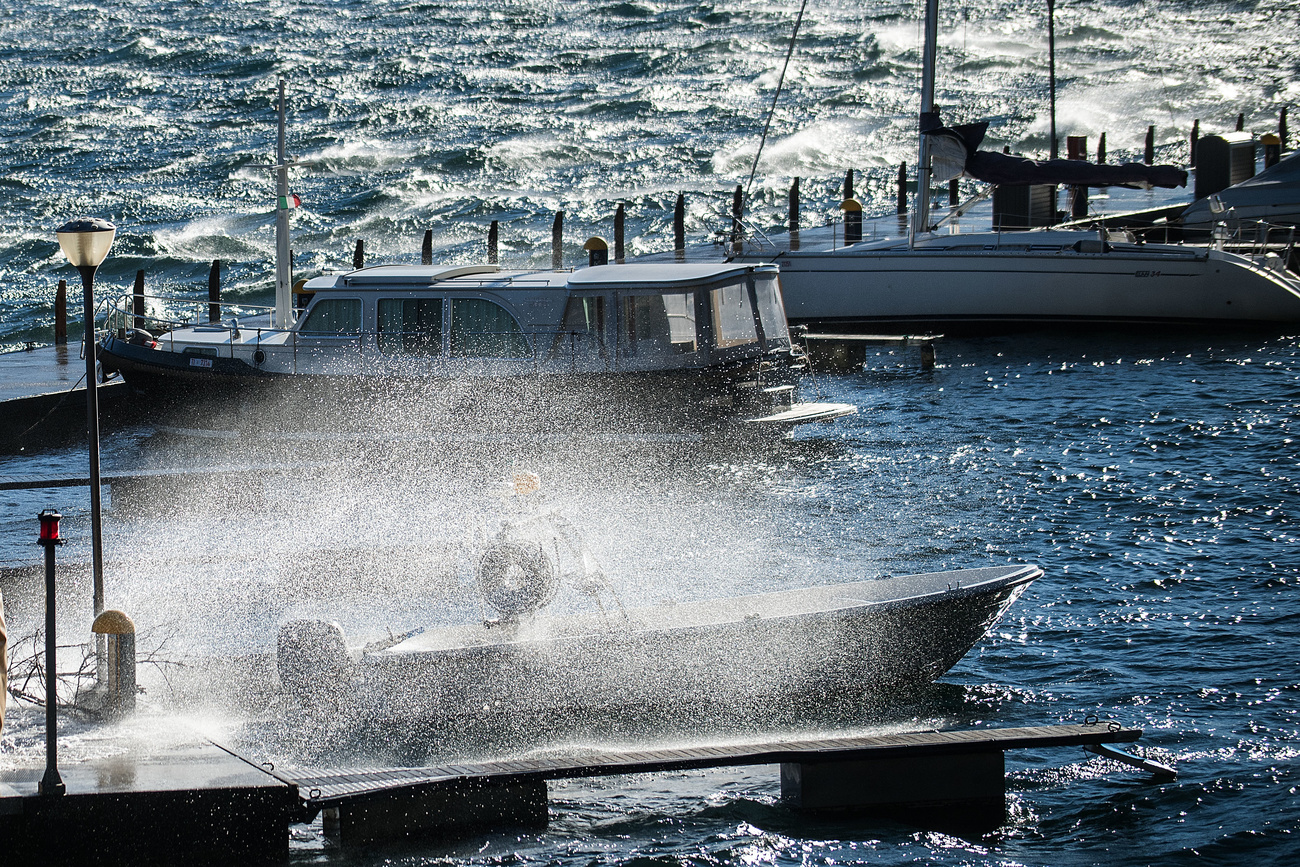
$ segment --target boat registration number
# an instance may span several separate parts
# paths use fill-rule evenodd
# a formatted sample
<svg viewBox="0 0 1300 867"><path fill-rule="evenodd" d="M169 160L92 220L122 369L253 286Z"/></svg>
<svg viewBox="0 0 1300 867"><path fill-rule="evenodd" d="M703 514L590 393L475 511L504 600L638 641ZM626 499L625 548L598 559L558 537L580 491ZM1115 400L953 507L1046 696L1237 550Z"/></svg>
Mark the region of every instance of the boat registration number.
<svg viewBox="0 0 1300 867"><path fill-rule="evenodd" d="M189 359L189 365L192 367L209 368L213 368L213 360L206 358L202 358L194 357Z"/></svg>

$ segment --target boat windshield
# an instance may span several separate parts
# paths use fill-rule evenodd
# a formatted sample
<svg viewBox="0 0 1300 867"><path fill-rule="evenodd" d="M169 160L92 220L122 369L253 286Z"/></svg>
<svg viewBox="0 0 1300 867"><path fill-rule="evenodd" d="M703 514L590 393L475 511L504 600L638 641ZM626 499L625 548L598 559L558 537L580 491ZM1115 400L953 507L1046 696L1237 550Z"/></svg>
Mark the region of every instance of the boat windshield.
<svg viewBox="0 0 1300 867"><path fill-rule="evenodd" d="M788 342L789 327L785 316L778 275L774 274L756 274L754 280L756 301L765 339L768 344L775 342Z"/></svg>
<svg viewBox="0 0 1300 867"><path fill-rule="evenodd" d="M678 354L695 352L698 348L695 309L695 294L691 292L678 293L625 295L622 299L621 322L619 345L620 354L626 357L645 357L664 354Z"/></svg>
<svg viewBox="0 0 1300 867"><path fill-rule="evenodd" d="M711 291L711 301L713 324L716 346L725 348L755 343L759 341L754 309L751 299L747 280L742 279L737 282L726 285Z"/></svg>
<svg viewBox="0 0 1300 867"><path fill-rule="evenodd" d="M329 298L317 300L312 306L298 330L302 334L337 336L358 336L361 331L362 308L360 298Z"/></svg>

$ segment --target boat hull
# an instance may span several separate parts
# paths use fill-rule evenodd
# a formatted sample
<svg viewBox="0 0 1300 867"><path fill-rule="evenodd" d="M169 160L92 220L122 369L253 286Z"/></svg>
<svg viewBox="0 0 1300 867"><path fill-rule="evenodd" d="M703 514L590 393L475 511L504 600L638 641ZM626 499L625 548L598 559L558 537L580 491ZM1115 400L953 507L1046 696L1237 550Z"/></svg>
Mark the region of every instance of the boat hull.
<svg viewBox="0 0 1300 867"><path fill-rule="evenodd" d="M695 709L727 708L749 714L786 701L833 703L869 696L886 700L941 677L972 648L1041 570L1028 566L942 572L630 611L626 621L584 615L508 624L459 626L428 631L386 650L366 654L361 664L370 717L378 721L419 726L441 718L469 716L503 708L573 714L667 707L679 716Z"/></svg>

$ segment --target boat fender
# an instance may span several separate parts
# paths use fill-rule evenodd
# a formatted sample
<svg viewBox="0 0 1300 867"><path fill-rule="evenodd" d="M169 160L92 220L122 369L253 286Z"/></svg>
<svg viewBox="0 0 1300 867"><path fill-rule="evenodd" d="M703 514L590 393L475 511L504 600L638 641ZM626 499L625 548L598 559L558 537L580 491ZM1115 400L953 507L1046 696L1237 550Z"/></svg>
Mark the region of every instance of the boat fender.
<svg viewBox="0 0 1300 867"><path fill-rule="evenodd" d="M355 665L349 652L343 631L337 623L314 620L292 620L280 626L277 641L277 672L279 676L281 694L294 697L307 711L337 706L355 673Z"/></svg>
<svg viewBox="0 0 1300 867"><path fill-rule="evenodd" d="M540 544L532 545L506 541L498 541L491 544L480 558L476 570L476 580L484 600L504 618L513 619L540 609L552 599L558 584L554 565Z"/></svg>
<svg viewBox="0 0 1300 867"><path fill-rule="evenodd" d="M142 346L153 348L157 347L157 342L152 334L145 330L133 328L129 328L124 331L122 335L123 339L130 345Z"/></svg>

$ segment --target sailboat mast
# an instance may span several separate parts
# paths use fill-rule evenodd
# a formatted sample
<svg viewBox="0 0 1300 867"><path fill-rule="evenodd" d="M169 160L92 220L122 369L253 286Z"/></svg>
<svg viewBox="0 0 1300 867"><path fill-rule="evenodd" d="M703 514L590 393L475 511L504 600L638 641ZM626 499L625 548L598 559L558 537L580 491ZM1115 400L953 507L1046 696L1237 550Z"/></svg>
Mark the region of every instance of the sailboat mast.
<svg viewBox="0 0 1300 867"><path fill-rule="evenodd" d="M288 165L286 154L286 125L285 82L282 77L279 81L278 132L276 171L277 175L276 242L276 283L274 324L276 328L285 329L291 326L291 258L289 234Z"/></svg>
<svg viewBox="0 0 1300 867"><path fill-rule="evenodd" d="M918 133L938 125L934 104L935 73L937 41L938 0L926 0L926 11L923 50L922 86ZM932 171L930 141L928 136L919 134L919 148L916 195L911 228L909 235L909 244L914 241L916 235L929 230L929 192Z"/></svg>

